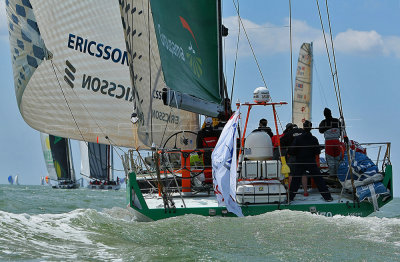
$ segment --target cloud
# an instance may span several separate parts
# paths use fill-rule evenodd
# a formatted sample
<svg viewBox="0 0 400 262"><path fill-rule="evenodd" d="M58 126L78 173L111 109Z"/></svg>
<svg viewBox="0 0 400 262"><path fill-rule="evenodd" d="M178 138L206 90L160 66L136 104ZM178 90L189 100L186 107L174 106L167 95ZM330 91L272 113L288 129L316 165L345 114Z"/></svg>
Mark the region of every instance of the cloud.
<svg viewBox="0 0 400 262"><path fill-rule="evenodd" d="M242 18L242 22L249 37L251 43L257 55L273 55L279 53L287 52L290 48L290 37L289 33L288 20L284 21L283 25L270 24L272 23L257 24L247 19ZM319 43L322 43L322 35L320 31L309 26L306 22L298 20L292 20L292 40L293 46L299 46L304 42L314 42L314 46ZM224 19L223 23L230 29L229 34L225 42L225 49L228 54L234 54L236 50L237 35L239 31L237 17L229 17ZM242 56L247 56L251 55L251 51L242 27L240 30L240 47L239 54Z"/></svg>
<svg viewBox="0 0 400 262"><path fill-rule="evenodd" d="M347 31L338 33L334 38L335 52L356 55L373 55L394 56L400 59L400 37L396 36L383 36L374 30L368 31L357 31L349 28ZM290 50L289 21L287 18L281 25L272 24L267 22L263 24L257 24L247 19L242 19L242 21L255 51L257 55L273 55L279 53L285 53ZM306 42L313 42L314 50L315 53L325 53L325 45L323 36L320 28L313 28L304 21L292 19L292 43L293 47L297 47ZM228 55L235 54L238 30L238 22L237 17L228 17L223 20L224 25L230 29L229 35L226 39L225 44L225 49ZM243 32L243 28L240 29L240 45L239 54L242 56L251 56L251 52L246 38ZM329 41L330 36L326 35Z"/></svg>
<svg viewBox="0 0 400 262"><path fill-rule="evenodd" d="M372 54L377 55L391 56L393 55L398 58L400 58L400 37L396 36L383 36L373 30L371 31L359 31L348 29L346 32L340 33L336 36L334 42L337 50L341 52L351 54L368 55Z"/></svg>

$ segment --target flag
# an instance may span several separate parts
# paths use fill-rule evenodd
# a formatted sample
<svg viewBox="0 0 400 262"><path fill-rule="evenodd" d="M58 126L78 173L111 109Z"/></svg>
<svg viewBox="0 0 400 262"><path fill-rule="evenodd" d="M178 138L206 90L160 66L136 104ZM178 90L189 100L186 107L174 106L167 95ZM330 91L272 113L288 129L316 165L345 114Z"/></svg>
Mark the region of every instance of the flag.
<svg viewBox="0 0 400 262"><path fill-rule="evenodd" d="M236 200L237 163L236 148L237 131L239 115L239 110L237 110L233 116L229 119L222 132L215 148L212 154L213 182L214 189L218 202L219 206L226 206L228 211L233 213L240 217L243 217L242 211Z"/></svg>

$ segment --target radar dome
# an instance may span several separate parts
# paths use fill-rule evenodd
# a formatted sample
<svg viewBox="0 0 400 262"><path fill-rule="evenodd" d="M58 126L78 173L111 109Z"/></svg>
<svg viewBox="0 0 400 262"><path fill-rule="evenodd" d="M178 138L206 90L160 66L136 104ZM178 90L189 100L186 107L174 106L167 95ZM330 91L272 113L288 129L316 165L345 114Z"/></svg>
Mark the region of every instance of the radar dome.
<svg viewBox="0 0 400 262"><path fill-rule="evenodd" d="M254 102L259 103L269 102L271 98L270 95L269 90L265 87L259 87L254 90L253 95Z"/></svg>
<svg viewBox="0 0 400 262"><path fill-rule="evenodd" d="M270 137L266 132L260 131L256 131L258 132L253 132L246 138L245 145L245 157L250 160L267 160L272 159L273 155L273 145Z"/></svg>

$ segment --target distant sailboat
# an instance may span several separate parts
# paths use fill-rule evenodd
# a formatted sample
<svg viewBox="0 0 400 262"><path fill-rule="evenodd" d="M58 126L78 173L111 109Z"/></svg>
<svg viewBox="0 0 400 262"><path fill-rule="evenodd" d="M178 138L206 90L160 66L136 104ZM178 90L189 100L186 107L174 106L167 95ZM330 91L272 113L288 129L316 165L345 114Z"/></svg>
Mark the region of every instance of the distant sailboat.
<svg viewBox="0 0 400 262"><path fill-rule="evenodd" d="M12 176L10 175L8 178L8 180L9 184L13 185L14 181Z"/></svg>
<svg viewBox="0 0 400 262"><path fill-rule="evenodd" d="M114 181L113 172L113 156L112 147L108 145L86 142L80 141L81 159L81 175L88 179L88 188L93 189L111 189L116 190L120 189L119 179L116 181Z"/></svg>
<svg viewBox="0 0 400 262"><path fill-rule="evenodd" d="M297 67L296 74L294 92L293 98L292 115L292 123L297 125L298 127L302 128L304 121L307 120L311 121L312 89L312 83L313 75L312 77L313 61L313 43L303 43L300 49Z"/></svg>
<svg viewBox="0 0 400 262"><path fill-rule="evenodd" d="M57 182L57 184L52 186L55 188L61 188L66 189L75 188L79 188L79 183L76 182L75 173L73 167L72 156L71 151L70 144L68 139L53 136L47 134L41 133L41 140L43 153L50 180Z"/></svg>
<svg viewBox="0 0 400 262"><path fill-rule="evenodd" d="M15 185L19 185L19 178L17 174L14 179L14 181Z"/></svg>

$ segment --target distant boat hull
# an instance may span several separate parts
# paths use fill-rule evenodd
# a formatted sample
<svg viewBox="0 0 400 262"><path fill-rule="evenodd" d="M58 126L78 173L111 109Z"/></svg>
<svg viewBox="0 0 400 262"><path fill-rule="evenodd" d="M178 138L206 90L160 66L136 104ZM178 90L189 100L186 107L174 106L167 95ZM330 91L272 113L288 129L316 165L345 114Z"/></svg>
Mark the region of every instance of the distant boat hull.
<svg viewBox="0 0 400 262"><path fill-rule="evenodd" d="M61 184L55 185L53 185L52 188L57 189L76 189L80 187L80 184L76 182L74 183L65 184L59 185Z"/></svg>
<svg viewBox="0 0 400 262"><path fill-rule="evenodd" d="M122 187L121 186L120 184L114 185L96 185L90 184L86 187L89 189L104 190L118 190Z"/></svg>

